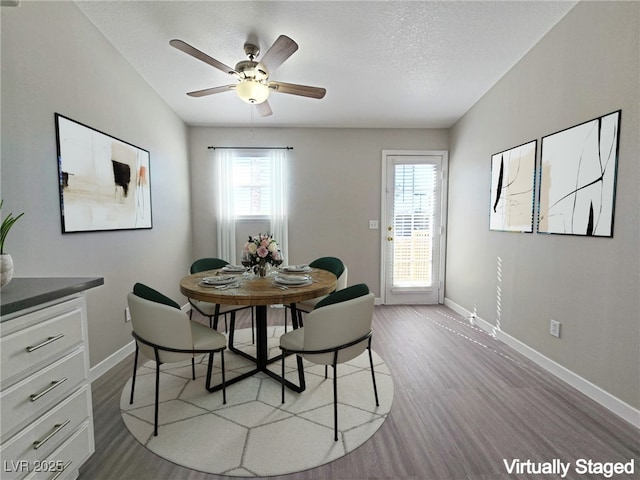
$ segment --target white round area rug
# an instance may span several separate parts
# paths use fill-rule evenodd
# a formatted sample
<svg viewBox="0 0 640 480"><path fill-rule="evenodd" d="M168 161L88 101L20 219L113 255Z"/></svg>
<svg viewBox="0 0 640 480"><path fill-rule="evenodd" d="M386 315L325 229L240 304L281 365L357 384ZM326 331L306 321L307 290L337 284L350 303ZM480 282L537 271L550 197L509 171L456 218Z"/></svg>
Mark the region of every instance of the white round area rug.
<svg viewBox="0 0 640 480"><path fill-rule="evenodd" d="M130 405L131 378L126 384L121 395L120 407L124 423L135 438L148 449L169 461L199 471L227 476L262 477L292 473L313 468L333 461L356 449L374 435L389 414L393 398L393 383L386 363L373 351L373 359L380 406L376 407L367 351L348 363L338 365L338 442L334 441L332 368L324 379L324 367L305 362L306 391L298 394L286 388L285 403L281 404L281 384L262 372L227 387L227 405L222 404L222 391L210 393L205 389L207 356L196 359L196 381L192 380L191 362L161 366L158 436L153 436L155 381L155 362L149 361L137 371L134 403ZM226 349L225 362L227 380L252 369L251 362ZM250 328L235 332L235 346L254 355ZM269 327L269 358L279 355L279 337L284 331L283 327ZM286 360L287 378L297 383L296 361L293 355ZM220 356L215 354L213 384L221 383ZM270 369L279 374L282 364L278 361L270 365Z"/></svg>

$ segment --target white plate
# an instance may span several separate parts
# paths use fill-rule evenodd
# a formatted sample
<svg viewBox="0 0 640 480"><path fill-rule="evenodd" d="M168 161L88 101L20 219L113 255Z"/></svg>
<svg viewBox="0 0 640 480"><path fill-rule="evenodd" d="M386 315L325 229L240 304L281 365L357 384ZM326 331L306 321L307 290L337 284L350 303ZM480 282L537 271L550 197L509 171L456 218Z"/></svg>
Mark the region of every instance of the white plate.
<svg viewBox="0 0 640 480"><path fill-rule="evenodd" d="M235 281L235 277L231 275L222 275L218 276L210 277L205 277L200 281L204 284L208 286L212 286L225 285L231 283Z"/></svg>
<svg viewBox="0 0 640 480"><path fill-rule="evenodd" d="M297 275L285 275L281 274L275 277L275 282L284 285L294 286L305 285L311 283L311 279L307 276Z"/></svg>
<svg viewBox="0 0 640 480"><path fill-rule="evenodd" d="M222 268L223 271L231 273L241 273L247 271L246 267L239 265L241 266L233 265L227 265Z"/></svg>
<svg viewBox="0 0 640 480"><path fill-rule="evenodd" d="M311 268L307 265L288 265L290 266L283 267L283 270L287 272L307 272L311 271Z"/></svg>

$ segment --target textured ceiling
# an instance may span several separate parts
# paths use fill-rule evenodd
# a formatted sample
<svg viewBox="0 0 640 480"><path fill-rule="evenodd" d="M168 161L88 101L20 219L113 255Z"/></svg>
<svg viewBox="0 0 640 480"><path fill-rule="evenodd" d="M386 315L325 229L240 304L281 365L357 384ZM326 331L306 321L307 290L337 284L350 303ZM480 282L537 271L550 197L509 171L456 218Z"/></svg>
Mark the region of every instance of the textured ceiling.
<svg viewBox="0 0 640 480"><path fill-rule="evenodd" d="M556 24L575 5L575 1L361 1L357 2L329 1L76 1L77 6L181 118L189 125L220 126L434 128L449 128ZM263 54L281 33L298 42L299 50L270 75L273 80L327 88L326 98L319 100L272 92L269 102L274 114L269 117L261 117L232 91L200 98L189 98L185 92L234 83L234 78L171 47L168 40L179 38L229 66L245 59L243 45L250 38L256 38Z"/></svg>

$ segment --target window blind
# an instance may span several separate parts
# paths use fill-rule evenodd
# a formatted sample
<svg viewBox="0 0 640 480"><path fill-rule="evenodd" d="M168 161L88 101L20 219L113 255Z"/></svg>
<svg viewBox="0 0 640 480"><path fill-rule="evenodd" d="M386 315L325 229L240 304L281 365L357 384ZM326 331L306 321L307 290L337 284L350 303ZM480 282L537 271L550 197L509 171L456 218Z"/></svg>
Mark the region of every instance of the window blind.
<svg viewBox="0 0 640 480"><path fill-rule="evenodd" d="M418 287L426 287L431 286L432 269L431 246L433 235L435 204L437 185L437 166L430 164L396 164L394 174L394 223L393 286Z"/></svg>
<svg viewBox="0 0 640 480"><path fill-rule="evenodd" d="M234 212L236 217L247 216L270 216L272 213L271 209L272 203L272 187L273 183L272 178L271 158L260 156L234 156L232 172L233 180L233 192Z"/></svg>

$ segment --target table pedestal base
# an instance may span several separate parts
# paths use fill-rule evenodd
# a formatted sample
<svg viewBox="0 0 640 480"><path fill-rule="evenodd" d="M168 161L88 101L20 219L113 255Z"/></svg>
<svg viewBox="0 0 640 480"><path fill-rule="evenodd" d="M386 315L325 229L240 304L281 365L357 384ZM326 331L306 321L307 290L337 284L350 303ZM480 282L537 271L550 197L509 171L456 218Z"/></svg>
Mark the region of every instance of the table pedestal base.
<svg viewBox="0 0 640 480"><path fill-rule="evenodd" d="M234 347L235 318L232 317L231 321L228 348L232 352L246 358L256 364L256 368L226 381L226 386L230 385L249 377L261 371L282 383L283 377L268 369L269 364L282 360L283 354L276 356L268 359L267 327L267 306L263 305L255 306L256 310L256 343L257 351L255 357ZM299 386L285 379L284 380L285 386L296 392L302 392L306 389L303 366L301 357L297 357L297 363L299 382ZM297 311L294 303L291 306L293 329L298 328ZM221 390L223 385L217 385L213 391Z"/></svg>

